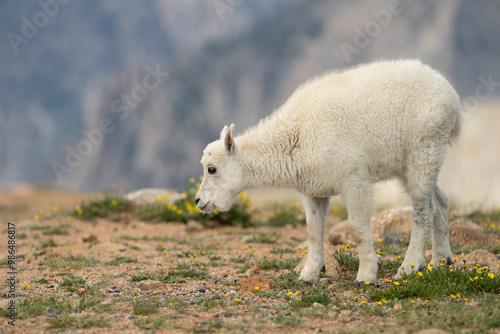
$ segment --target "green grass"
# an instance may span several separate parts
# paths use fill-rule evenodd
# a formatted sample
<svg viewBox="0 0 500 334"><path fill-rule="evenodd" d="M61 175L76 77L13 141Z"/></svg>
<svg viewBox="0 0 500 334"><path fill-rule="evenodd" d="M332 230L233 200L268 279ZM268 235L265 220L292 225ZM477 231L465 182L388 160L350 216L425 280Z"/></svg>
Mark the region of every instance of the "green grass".
<svg viewBox="0 0 500 334"><path fill-rule="evenodd" d="M292 205L288 208L277 208L269 218L267 222L268 226L280 227L288 225L295 226L302 224L305 224L305 216L298 207Z"/></svg>
<svg viewBox="0 0 500 334"><path fill-rule="evenodd" d="M226 302L222 299L216 300L218 299L206 298L199 298L196 303L201 306L201 309L206 311L211 310L215 308L222 308L226 306Z"/></svg>
<svg viewBox="0 0 500 334"><path fill-rule="evenodd" d="M273 249L269 252L272 254L293 254L297 253L297 251L293 249L289 248L277 248L273 247Z"/></svg>
<svg viewBox="0 0 500 334"><path fill-rule="evenodd" d="M57 269L70 267L70 269L80 269L86 267L93 267L101 262L94 258L88 258L81 256L76 256L71 255L67 257L57 258L52 258L48 259L45 265L52 269Z"/></svg>
<svg viewBox="0 0 500 334"><path fill-rule="evenodd" d="M39 279L34 279L30 281L31 283L40 284L47 284L50 282L44 277L43 277Z"/></svg>
<svg viewBox="0 0 500 334"><path fill-rule="evenodd" d="M40 247L38 248L43 249L50 247L57 247L58 245L51 239L50 239L46 241L41 243Z"/></svg>
<svg viewBox="0 0 500 334"><path fill-rule="evenodd" d="M165 283L175 283L182 279L188 278L192 278L194 280L206 280L208 276L207 272L197 271L191 268L182 270L183 269L178 268L173 270L173 275L166 275L164 271L160 271L152 272L149 271L137 274L131 274L130 281L135 282L139 282L143 280L154 280L159 281Z"/></svg>
<svg viewBox="0 0 500 334"><path fill-rule="evenodd" d="M333 255L336 260L337 260L339 264L347 270L352 271L357 271L359 267L359 259L353 256L348 252L335 252ZM396 274L397 270L401 265L403 261L402 256L401 259L393 260L380 260L380 269L379 274L384 275L387 273L391 273Z"/></svg>
<svg viewBox="0 0 500 334"><path fill-rule="evenodd" d="M113 306L109 304L103 304L105 298L93 296L87 296L84 298L80 298L77 300L61 300L56 296L52 296L48 297L43 295L34 297L29 294L27 296L16 301L17 309L17 318L22 319L44 315L46 314L46 309L49 308L61 310L63 313L68 312L80 312L84 310L90 310L96 312L109 311ZM6 311L0 308L0 312L3 317L7 317Z"/></svg>
<svg viewBox="0 0 500 334"><path fill-rule="evenodd" d="M43 230L42 234L45 235L66 235L70 234L66 231L66 227L68 226L52 226Z"/></svg>
<svg viewBox="0 0 500 334"><path fill-rule="evenodd" d="M148 204L136 209L135 214L139 219L149 221L182 222L184 223L191 219L193 219L203 224L210 220L216 220L223 224L237 226L249 227L255 225L252 219L252 214L249 209L250 205L250 200L244 193L239 197L228 211L224 212L215 212L211 214L203 214L196 208L195 201L195 195L197 191L197 186L192 182L190 188L185 193L185 198L170 204L168 196L159 196L154 203Z"/></svg>
<svg viewBox="0 0 500 334"><path fill-rule="evenodd" d="M74 292L78 290L79 288L84 287L85 287L86 283L86 282L83 278L74 276L68 276L70 277L65 277L62 282L59 283L60 286L65 287L66 287L68 291Z"/></svg>
<svg viewBox="0 0 500 334"><path fill-rule="evenodd" d="M100 218L109 217L118 213L131 210L133 208L131 202L125 198L121 196L117 196L110 193L105 193L104 198L100 200L91 201L87 203L85 202L75 208L70 214L83 220L95 220L96 218Z"/></svg>
<svg viewBox="0 0 500 334"><path fill-rule="evenodd" d="M146 300L136 300L132 302L132 305L134 314L139 315L145 315L156 314L158 311L159 306L158 301L145 299Z"/></svg>
<svg viewBox="0 0 500 334"><path fill-rule="evenodd" d="M16 237L17 239L21 240L28 239L28 235L27 234L23 232L23 233L18 234Z"/></svg>
<svg viewBox="0 0 500 334"><path fill-rule="evenodd" d="M469 219L474 222L478 224L494 222L500 222L500 209L495 209L488 213L485 213L479 210L476 210L466 216Z"/></svg>
<svg viewBox="0 0 500 334"><path fill-rule="evenodd" d="M282 325L294 327L297 327L301 325L303 321L304 320L294 315L287 315L287 316L280 314L279 314L272 320L275 322Z"/></svg>
<svg viewBox="0 0 500 334"><path fill-rule="evenodd" d="M318 303L327 306L331 303L331 300L329 296L325 294L318 294L314 295L304 295L298 300L294 300L290 303L290 307L293 309L300 309L312 306L314 303Z"/></svg>
<svg viewBox="0 0 500 334"><path fill-rule="evenodd" d="M352 271L357 271L359 267L359 259L346 252L335 252L333 255L340 265L346 269Z"/></svg>
<svg viewBox="0 0 500 334"><path fill-rule="evenodd" d="M376 289L370 289L368 296L370 300L377 301L383 298L388 299L397 299L420 298L431 300L442 300L458 293L462 296L467 297L473 295L489 293L494 294L500 294L500 278L497 274L492 278L488 276L489 272L485 269L479 273L475 270L444 267L435 267L432 271L424 270L421 277L415 273L408 277L404 277L399 286L392 285L386 288ZM407 283L402 283L403 280L407 280Z"/></svg>
<svg viewBox="0 0 500 334"><path fill-rule="evenodd" d="M146 330L160 329L164 327L165 325L165 319L162 317L157 317L153 318L140 318L135 320L134 322L135 324L139 329Z"/></svg>
<svg viewBox="0 0 500 334"><path fill-rule="evenodd" d="M463 302L432 302L425 304L415 305L408 303L402 302L403 308L402 310L394 312L394 317L399 326L409 326L414 332L429 328L438 328L446 331L450 333L466 332L485 333L490 329L500 327L500 303L498 298L494 299L488 296L478 298L482 302L482 307L465 307Z"/></svg>
<svg viewBox="0 0 500 334"><path fill-rule="evenodd" d="M247 242L252 243L270 243L268 244L276 243L277 239L279 238L279 234L274 233L270 234L268 233L256 232L251 235L247 241Z"/></svg>
<svg viewBox="0 0 500 334"><path fill-rule="evenodd" d="M137 263L137 258L127 257L119 256L114 259L105 263L106 265L113 266L118 266L123 263Z"/></svg>
<svg viewBox="0 0 500 334"><path fill-rule="evenodd" d="M48 329L67 329L71 328L78 329L85 329L95 327L101 328L110 327L109 323L104 318L93 315L71 316L73 315L64 314L48 320Z"/></svg>
<svg viewBox="0 0 500 334"><path fill-rule="evenodd" d="M231 257L230 260L231 262L236 263L245 263L247 261L247 257L246 256L238 255L239 256Z"/></svg>

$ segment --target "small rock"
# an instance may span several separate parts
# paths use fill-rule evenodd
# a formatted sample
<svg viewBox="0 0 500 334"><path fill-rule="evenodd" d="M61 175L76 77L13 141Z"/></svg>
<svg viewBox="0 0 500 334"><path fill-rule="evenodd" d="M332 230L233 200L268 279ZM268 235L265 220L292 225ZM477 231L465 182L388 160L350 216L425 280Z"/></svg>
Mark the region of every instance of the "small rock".
<svg viewBox="0 0 500 334"><path fill-rule="evenodd" d="M233 313L228 311L224 311L216 315L216 317L221 317L219 318L228 317L232 317L233 315Z"/></svg>
<svg viewBox="0 0 500 334"><path fill-rule="evenodd" d="M113 290L114 290L118 287L116 285L112 285L108 287L108 289Z"/></svg>
<svg viewBox="0 0 500 334"><path fill-rule="evenodd" d="M86 243L92 243L96 241L97 241L97 236L93 235L95 234L90 234L89 236L85 237L82 238L82 241Z"/></svg>
<svg viewBox="0 0 500 334"><path fill-rule="evenodd" d="M254 265L247 270L245 274L248 275L254 274L258 274L261 270L260 266L256 264Z"/></svg>
<svg viewBox="0 0 500 334"><path fill-rule="evenodd" d="M185 226L185 229L187 233L190 233L202 231L204 228L204 226L198 222L194 220L188 220L188 221Z"/></svg>
<svg viewBox="0 0 500 334"><path fill-rule="evenodd" d="M45 311L46 313L51 314L61 314L62 312L62 310L55 308L47 307Z"/></svg>
<svg viewBox="0 0 500 334"><path fill-rule="evenodd" d="M473 301L469 301L471 302L466 303L466 306L471 307L480 307L483 305L479 302Z"/></svg>
<svg viewBox="0 0 500 334"><path fill-rule="evenodd" d="M161 282L157 281L149 280L144 280L139 283L139 287L141 290L146 291L157 289L165 289L165 284Z"/></svg>
<svg viewBox="0 0 500 334"><path fill-rule="evenodd" d="M201 297L202 295L202 294L198 292L193 294L195 295L193 296L197 297Z"/></svg>
<svg viewBox="0 0 500 334"><path fill-rule="evenodd" d="M315 302L316 303L313 303L312 307L319 308L325 308L325 306L323 304Z"/></svg>
<svg viewBox="0 0 500 334"><path fill-rule="evenodd" d="M122 321L123 319L119 317L115 317L114 320L117 321Z"/></svg>
<svg viewBox="0 0 500 334"><path fill-rule="evenodd" d="M127 317L129 318L128 319L132 320L138 318L136 316L132 315L131 315Z"/></svg>
<svg viewBox="0 0 500 334"><path fill-rule="evenodd" d="M394 305L394 310L397 310L395 311L400 310L402 309L402 305L399 303L398 303Z"/></svg>
<svg viewBox="0 0 500 334"><path fill-rule="evenodd" d="M351 322L359 320L359 318L353 317L351 317L350 320Z"/></svg>
<svg viewBox="0 0 500 334"><path fill-rule="evenodd" d="M203 286L198 286L197 289L198 292L205 293L206 292L206 288L202 287Z"/></svg>
<svg viewBox="0 0 500 334"><path fill-rule="evenodd" d="M225 279L227 280L225 281L232 282L235 280L233 276L229 276Z"/></svg>
<svg viewBox="0 0 500 334"><path fill-rule="evenodd" d="M338 321L342 323L347 323L351 321L351 316L349 315L350 311L346 310L342 310L338 317Z"/></svg>
<svg viewBox="0 0 500 334"><path fill-rule="evenodd" d="M86 291L86 289L82 287L83 288L79 288L77 291L77 292L79 295L83 295Z"/></svg>
<svg viewBox="0 0 500 334"><path fill-rule="evenodd" d="M216 299L217 300L222 298L217 294L213 296L212 299Z"/></svg>

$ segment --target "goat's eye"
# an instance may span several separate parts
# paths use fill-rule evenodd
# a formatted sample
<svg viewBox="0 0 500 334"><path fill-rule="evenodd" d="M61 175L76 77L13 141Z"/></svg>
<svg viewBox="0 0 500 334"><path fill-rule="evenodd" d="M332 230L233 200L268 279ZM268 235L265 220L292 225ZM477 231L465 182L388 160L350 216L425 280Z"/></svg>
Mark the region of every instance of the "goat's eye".
<svg viewBox="0 0 500 334"><path fill-rule="evenodd" d="M214 167L209 167L208 169L208 173L211 174L215 174L216 172L216 168Z"/></svg>

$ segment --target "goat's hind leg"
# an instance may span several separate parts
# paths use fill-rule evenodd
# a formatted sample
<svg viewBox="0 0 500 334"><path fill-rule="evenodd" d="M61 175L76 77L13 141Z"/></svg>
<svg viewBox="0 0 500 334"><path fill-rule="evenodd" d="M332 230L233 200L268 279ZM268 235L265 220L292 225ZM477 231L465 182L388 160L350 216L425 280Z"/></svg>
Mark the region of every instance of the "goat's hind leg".
<svg viewBox="0 0 500 334"><path fill-rule="evenodd" d="M325 270L324 247L324 223L329 205L329 198L305 197L305 204L309 250L306 263L300 275L299 279L307 283L316 284L319 280L319 276L320 272Z"/></svg>
<svg viewBox="0 0 500 334"><path fill-rule="evenodd" d="M438 186L436 185L433 197L436 209L434 216L432 230L432 258L431 262L435 265L443 263L451 264L452 258L452 254L449 241L448 214L448 200L446 196Z"/></svg>

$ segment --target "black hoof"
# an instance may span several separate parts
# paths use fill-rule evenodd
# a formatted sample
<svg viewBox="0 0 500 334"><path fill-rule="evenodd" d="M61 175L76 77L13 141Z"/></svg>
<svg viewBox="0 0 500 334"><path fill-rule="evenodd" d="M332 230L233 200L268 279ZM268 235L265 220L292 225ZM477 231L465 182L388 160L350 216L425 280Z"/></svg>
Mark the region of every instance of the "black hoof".
<svg viewBox="0 0 500 334"><path fill-rule="evenodd" d="M377 264L378 264L378 268L380 271L381 266L381 262L379 260Z"/></svg>
<svg viewBox="0 0 500 334"><path fill-rule="evenodd" d="M446 263L447 265L451 265L453 262L451 257L448 257Z"/></svg>
<svg viewBox="0 0 500 334"><path fill-rule="evenodd" d="M324 264L321 270L321 272L325 273L326 272L326 268Z"/></svg>

